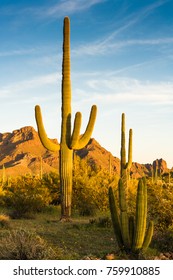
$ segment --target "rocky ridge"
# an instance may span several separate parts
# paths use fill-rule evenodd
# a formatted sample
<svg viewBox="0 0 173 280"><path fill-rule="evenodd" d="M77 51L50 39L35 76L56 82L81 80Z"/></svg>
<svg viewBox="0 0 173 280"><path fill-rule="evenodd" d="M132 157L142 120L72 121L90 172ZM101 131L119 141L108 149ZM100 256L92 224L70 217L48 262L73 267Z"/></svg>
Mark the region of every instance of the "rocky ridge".
<svg viewBox="0 0 173 280"><path fill-rule="evenodd" d="M41 164L43 169L43 173L47 173L51 171L57 172L59 163L59 157L58 153L54 153L47 150L43 147L40 141L38 134L33 127L27 126L19 129L15 130L11 133L0 133L0 174L2 174L3 166L5 167L6 175L9 176L13 176L31 174L35 175L40 174ZM116 174L120 174L120 159L114 156L108 151L99 144L96 140L92 138L86 146L87 147L75 152L81 159L85 158L90 164ZM162 159L157 159L151 164L141 164L133 162L131 170L131 176L134 178L138 178L145 175L148 176L152 176L153 164L156 165L159 170L159 174L163 174L164 172L168 172L166 161ZM57 142L53 138L52 141Z"/></svg>

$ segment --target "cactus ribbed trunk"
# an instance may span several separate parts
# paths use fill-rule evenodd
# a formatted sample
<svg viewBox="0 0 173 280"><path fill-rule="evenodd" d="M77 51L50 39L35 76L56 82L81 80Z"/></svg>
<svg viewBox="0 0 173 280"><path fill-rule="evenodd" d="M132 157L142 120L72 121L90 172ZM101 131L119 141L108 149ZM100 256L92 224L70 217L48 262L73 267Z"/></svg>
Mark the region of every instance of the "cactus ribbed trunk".
<svg viewBox="0 0 173 280"><path fill-rule="evenodd" d="M71 91L70 68L70 32L69 19L65 17L64 22L64 28L63 32L64 36L63 49L62 75L62 109L61 107L62 112L61 117L62 115L61 126L61 136L59 156L60 160L60 180L61 202L61 218L69 219L71 215L71 207L72 185L72 156L73 150L69 149L71 138Z"/></svg>
<svg viewBox="0 0 173 280"><path fill-rule="evenodd" d="M117 242L120 249L123 249L124 246L123 241L121 227L118 208L117 202L114 196L112 187L110 187L109 190L109 202L111 215L113 226L114 232L116 236Z"/></svg>
<svg viewBox="0 0 173 280"><path fill-rule="evenodd" d="M126 199L125 192L123 184L122 179L120 179L118 184L119 194L119 198L120 216L121 226L122 236L124 244L127 248L130 248L130 244L129 227L129 220L128 216L127 209Z"/></svg>
<svg viewBox="0 0 173 280"><path fill-rule="evenodd" d="M61 202L61 218L63 218L67 219L71 217L71 210L72 190L72 150L70 150L66 147L62 147L64 148L60 149L60 182Z"/></svg>

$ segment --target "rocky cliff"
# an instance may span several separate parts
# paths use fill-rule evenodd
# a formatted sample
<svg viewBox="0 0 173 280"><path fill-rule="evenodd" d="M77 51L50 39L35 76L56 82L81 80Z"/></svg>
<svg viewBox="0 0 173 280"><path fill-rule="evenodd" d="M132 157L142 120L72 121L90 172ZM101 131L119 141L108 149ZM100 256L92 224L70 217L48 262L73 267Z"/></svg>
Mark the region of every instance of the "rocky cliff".
<svg viewBox="0 0 173 280"><path fill-rule="evenodd" d="M0 133L0 174L2 174L3 166L5 166L5 171L7 176L9 175L13 176L31 174L35 175L40 174L41 165L43 169L43 174L52 171L57 173L59 162L59 157L58 153L49 152L43 147L38 136L38 134L33 127L27 126L20 129L15 130L11 133ZM115 157L108 151L103 147L94 139L90 139L88 145L84 148L75 152L81 159L86 158L89 164L93 166L98 168L102 168L107 171L113 173L120 174L120 162L119 158ZM145 175L150 177L152 174L153 166L158 166L159 173L162 174L168 171L166 162L162 159L157 159L151 164L141 164L134 162L131 169L131 176L135 178L141 177ZM54 138L52 141L57 142Z"/></svg>

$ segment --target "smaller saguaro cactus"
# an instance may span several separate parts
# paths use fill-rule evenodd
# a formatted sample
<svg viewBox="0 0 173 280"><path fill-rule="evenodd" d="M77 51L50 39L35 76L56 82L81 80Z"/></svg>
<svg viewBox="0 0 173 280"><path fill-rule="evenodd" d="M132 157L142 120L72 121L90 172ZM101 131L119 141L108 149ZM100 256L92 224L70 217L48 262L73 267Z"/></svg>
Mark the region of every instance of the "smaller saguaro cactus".
<svg viewBox="0 0 173 280"><path fill-rule="evenodd" d="M130 169L132 165L132 129L129 130L129 137L128 154L128 161L126 161L126 155L125 138L125 115L126 114L122 113L121 134L121 149L120 156L121 160L120 171L120 176L122 180L123 186L124 184L125 192L128 187L128 181L130 174Z"/></svg>
<svg viewBox="0 0 173 280"><path fill-rule="evenodd" d="M150 221L147 229L147 188L146 183L144 179L140 179L138 185L137 195L136 202L136 212L135 216L128 216L126 201L125 192L122 180L120 178L118 186L119 200L119 204L114 195L112 187L109 188L109 200L111 216L115 235L116 237L119 248L127 253L138 253L142 250L143 251L147 249L152 239L153 231L154 226L152 221Z"/></svg>

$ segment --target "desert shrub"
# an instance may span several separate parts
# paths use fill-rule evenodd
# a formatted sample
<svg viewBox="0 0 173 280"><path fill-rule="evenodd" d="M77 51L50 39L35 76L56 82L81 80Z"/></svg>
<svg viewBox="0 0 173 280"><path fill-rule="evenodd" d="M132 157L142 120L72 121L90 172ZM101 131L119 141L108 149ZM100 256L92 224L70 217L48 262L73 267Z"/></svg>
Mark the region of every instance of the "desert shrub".
<svg viewBox="0 0 173 280"><path fill-rule="evenodd" d="M100 227L107 228L111 227L112 224L111 219L110 217L106 216L102 217L99 217L97 223L98 226Z"/></svg>
<svg viewBox="0 0 173 280"><path fill-rule="evenodd" d="M102 212L107 211L109 206L108 199L108 187L112 184L116 184L116 181L114 176L110 177L107 173L102 170L98 172L93 172L92 170L92 174L88 172L83 171L83 169L80 173L79 171L77 175L73 177L73 187L72 204L72 208L76 210L78 210L80 215L95 215L97 210L102 211Z"/></svg>
<svg viewBox="0 0 173 280"><path fill-rule="evenodd" d="M152 247L157 249L158 251L163 252L173 252L173 228L169 228L166 230L159 230L155 231L151 244Z"/></svg>
<svg viewBox="0 0 173 280"><path fill-rule="evenodd" d="M73 210L77 210L81 216L94 216L96 213L97 207L95 202L93 198L94 194L93 195L93 190L83 185L78 181L78 183L77 185L73 185L73 189L72 206Z"/></svg>
<svg viewBox="0 0 173 280"><path fill-rule="evenodd" d="M166 229L172 225L173 225L173 196L172 187L168 184L166 184L159 186L155 184L148 184L148 212L150 216L155 222L156 226L161 230L162 230Z"/></svg>
<svg viewBox="0 0 173 280"><path fill-rule="evenodd" d="M51 200L50 199L50 204L57 205L61 204L60 203L60 181L59 174L58 174L54 172L51 172L47 174L43 174L42 183L49 191L50 192L50 196Z"/></svg>
<svg viewBox="0 0 173 280"><path fill-rule="evenodd" d="M129 215L134 215L134 214L136 210L136 196L137 192L138 180L133 178L132 180L131 178L128 184L127 201L128 199L128 209Z"/></svg>
<svg viewBox="0 0 173 280"><path fill-rule="evenodd" d="M3 260L40 260L55 259L55 253L52 248L48 246L46 242L38 235L36 233L32 232L22 229L18 230L13 230L6 232L5 236L2 237L0 243L0 259Z"/></svg>
<svg viewBox="0 0 173 280"><path fill-rule="evenodd" d="M4 198L5 205L11 209L10 214L11 218L19 218L23 217L27 218L28 217L33 216L34 213L42 211L43 210L45 206L49 205L51 199L50 196L49 190L44 186L42 184L40 180L27 177L21 177L11 183L11 187L7 186L6 185Z"/></svg>
<svg viewBox="0 0 173 280"><path fill-rule="evenodd" d="M0 184L0 206L4 206L4 198L3 200L4 196L4 189L2 184Z"/></svg>
<svg viewBox="0 0 173 280"><path fill-rule="evenodd" d="M0 227L3 228L9 228L10 224L10 217L8 215L4 214L0 214Z"/></svg>
<svg viewBox="0 0 173 280"><path fill-rule="evenodd" d="M117 185L118 178L114 175L110 175L109 172L100 168L96 168L92 163L84 159L81 159L75 155L74 159L73 182L72 208L78 210L81 215L94 215L97 210L102 211L107 211L108 207L108 187L111 185Z"/></svg>

